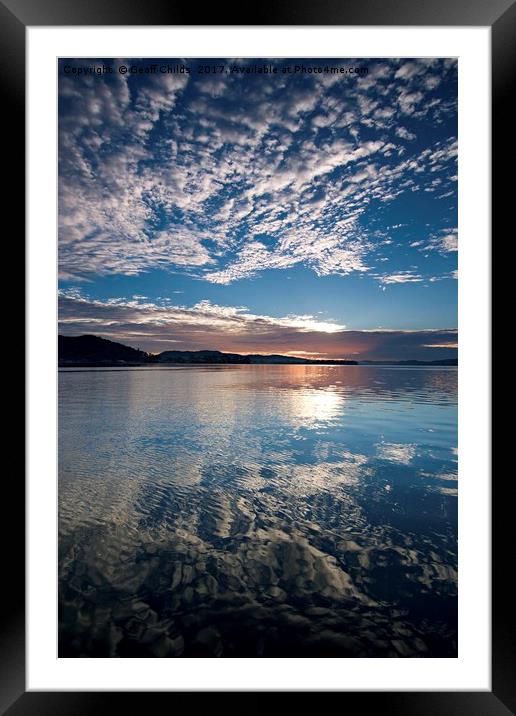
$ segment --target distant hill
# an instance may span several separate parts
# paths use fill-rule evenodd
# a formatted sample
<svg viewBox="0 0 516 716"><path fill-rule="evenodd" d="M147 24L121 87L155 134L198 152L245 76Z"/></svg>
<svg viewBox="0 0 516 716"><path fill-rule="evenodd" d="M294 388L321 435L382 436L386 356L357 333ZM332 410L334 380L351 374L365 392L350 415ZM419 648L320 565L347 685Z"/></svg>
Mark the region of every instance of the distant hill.
<svg viewBox="0 0 516 716"><path fill-rule="evenodd" d="M58 351L59 365L64 366L69 365L73 366L80 365L112 365L141 364L149 362L150 357L148 353L93 335L86 335L75 337L58 335Z"/></svg>
<svg viewBox="0 0 516 716"><path fill-rule="evenodd" d="M59 335L58 342L59 365L64 367L69 366L98 366L135 365L163 363L188 364L296 364L321 365L325 364L340 365L356 365L357 361L342 361L334 360L326 361L300 358L280 355L245 355L208 350L194 351L165 351L157 355L152 355L136 349L93 335L87 335L76 337L70 337Z"/></svg>
<svg viewBox="0 0 516 716"><path fill-rule="evenodd" d="M155 358L158 363L189 363L220 364L292 364L325 365L329 364L336 365L356 365L357 361L320 360L300 358L275 354L271 355L250 354L246 355L209 350L203 350L199 351L164 351Z"/></svg>
<svg viewBox="0 0 516 716"><path fill-rule="evenodd" d="M71 337L59 335L58 340L59 365L64 367L69 366L104 366L158 364L258 364L323 365L388 365L411 366L457 366L458 362L456 358L430 361L412 360L394 361L319 360L274 354L270 355L226 353L213 350L187 351L165 351L155 356L134 348L93 335Z"/></svg>

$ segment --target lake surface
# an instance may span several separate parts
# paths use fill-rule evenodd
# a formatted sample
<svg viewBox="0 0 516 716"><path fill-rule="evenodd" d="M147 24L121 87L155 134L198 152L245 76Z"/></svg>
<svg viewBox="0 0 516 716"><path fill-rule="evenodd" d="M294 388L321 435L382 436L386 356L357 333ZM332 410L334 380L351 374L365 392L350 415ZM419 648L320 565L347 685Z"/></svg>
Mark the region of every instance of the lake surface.
<svg viewBox="0 0 516 716"><path fill-rule="evenodd" d="M457 369L348 366L187 366L122 369L72 369L59 371L59 655L101 657L453 657L457 655Z"/></svg>

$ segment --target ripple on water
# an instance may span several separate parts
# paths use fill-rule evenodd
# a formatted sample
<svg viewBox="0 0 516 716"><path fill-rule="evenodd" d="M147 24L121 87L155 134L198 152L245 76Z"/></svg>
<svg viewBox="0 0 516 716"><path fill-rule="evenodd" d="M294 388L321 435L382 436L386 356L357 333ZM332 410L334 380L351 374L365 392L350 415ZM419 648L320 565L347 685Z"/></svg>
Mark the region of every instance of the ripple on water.
<svg viewBox="0 0 516 716"><path fill-rule="evenodd" d="M428 657L456 655L456 510L457 488L456 417L456 371L319 368L295 370L283 366L245 370L76 372L60 375L59 513L59 646L61 656L229 657L234 656L346 656Z"/></svg>

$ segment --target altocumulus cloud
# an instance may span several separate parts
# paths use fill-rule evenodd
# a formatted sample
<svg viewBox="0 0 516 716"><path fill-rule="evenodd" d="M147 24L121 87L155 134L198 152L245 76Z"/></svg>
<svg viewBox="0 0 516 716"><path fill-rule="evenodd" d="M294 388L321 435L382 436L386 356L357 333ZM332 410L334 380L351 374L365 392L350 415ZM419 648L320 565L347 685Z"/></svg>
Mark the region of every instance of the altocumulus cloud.
<svg viewBox="0 0 516 716"><path fill-rule="evenodd" d="M116 274L134 276L155 269L184 272L207 283L225 285L254 276L267 269L307 268L319 275L368 275L384 285L421 280L425 270L409 271L400 262L384 275L377 270L378 251L386 250L392 233L384 225L371 229L371 212L383 212L402 195L430 195L453 206L456 180L456 132L429 137L428 128L440 128L456 117L456 95L440 91L444 84L456 82L456 63L451 60L370 60L368 75L349 79L326 74L294 78L279 75L270 80L239 75L212 78L183 75L133 76L115 73L107 77L60 78L59 139L59 260L61 277L69 282ZM430 227L414 239L413 253L447 254L456 251L456 229L447 225Z"/></svg>

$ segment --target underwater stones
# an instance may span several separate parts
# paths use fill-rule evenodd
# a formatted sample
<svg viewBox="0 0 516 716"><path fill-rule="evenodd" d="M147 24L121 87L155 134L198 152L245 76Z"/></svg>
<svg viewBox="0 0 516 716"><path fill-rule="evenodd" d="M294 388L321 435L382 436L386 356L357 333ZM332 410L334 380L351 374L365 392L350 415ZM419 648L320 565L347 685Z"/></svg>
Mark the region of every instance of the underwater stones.
<svg viewBox="0 0 516 716"><path fill-rule="evenodd" d="M133 618L137 619L141 622L148 624L155 624L159 621L159 617L157 613L153 610L150 607L147 603L140 601L133 603L132 607L133 613Z"/></svg>
<svg viewBox="0 0 516 716"><path fill-rule="evenodd" d="M197 632L196 639L199 643L212 644L217 641L220 637L220 632L216 629L212 627L207 627Z"/></svg>
<svg viewBox="0 0 516 716"><path fill-rule="evenodd" d="M395 640L391 640L391 643L398 655L402 657L409 657L414 655L414 652L407 643L397 639Z"/></svg>
<svg viewBox="0 0 516 716"><path fill-rule="evenodd" d="M173 591L180 584L182 580L182 563L178 562L175 567L172 578L172 581L170 587Z"/></svg>
<svg viewBox="0 0 516 716"><path fill-rule="evenodd" d="M362 546L358 545L356 541L349 539L351 540L342 540L337 543L336 547L339 552L360 552L364 549Z"/></svg>
<svg viewBox="0 0 516 716"><path fill-rule="evenodd" d="M426 645L423 641L423 640L418 637L416 637L413 641L414 646L417 651L423 653L428 651L428 649Z"/></svg>
<svg viewBox="0 0 516 716"><path fill-rule="evenodd" d="M392 631L397 635L401 637L408 637L412 636L412 631L407 625L400 622L396 622L392 624Z"/></svg>
<svg viewBox="0 0 516 716"><path fill-rule="evenodd" d="M332 648L342 653L345 653L351 655L364 655L364 646L358 638L345 634L323 630L312 638L312 644L319 644L325 649L331 650Z"/></svg>
<svg viewBox="0 0 516 716"><path fill-rule="evenodd" d="M182 601L182 602L185 606L189 606L193 604L194 600L194 591L192 587L188 586L183 592L181 597Z"/></svg>
<svg viewBox="0 0 516 716"><path fill-rule="evenodd" d="M94 564L87 564L85 578L91 586L98 587L103 586L108 581L105 576L99 568Z"/></svg>
<svg viewBox="0 0 516 716"><path fill-rule="evenodd" d="M277 586L273 585L264 590L264 595L276 601L284 601L287 596L285 591Z"/></svg>
<svg viewBox="0 0 516 716"><path fill-rule="evenodd" d="M168 642L169 650L167 656L173 657L174 656L181 656L185 648L185 644L184 637L180 634L173 638L169 638Z"/></svg>
<svg viewBox="0 0 516 716"><path fill-rule="evenodd" d="M247 574L256 585L271 583L275 578L274 574L270 565L266 564L266 563L253 558L247 562L246 567Z"/></svg>
<svg viewBox="0 0 516 716"><path fill-rule="evenodd" d="M216 580L212 576L208 574L203 577L197 578L193 586L195 590L196 595L201 599L208 597L215 596L218 590L218 585Z"/></svg>
<svg viewBox="0 0 516 716"><path fill-rule="evenodd" d="M135 593L143 584L149 575L153 570L153 565L151 561L146 562L142 561L134 562L131 564L126 564L123 569L118 570L118 573L112 574L109 580L111 585L121 591L128 593Z"/></svg>
<svg viewBox="0 0 516 716"><path fill-rule="evenodd" d="M216 595L218 591L218 583L214 576L209 574L205 574L204 581L209 594Z"/></svg>
<svg viewBox="0 0 516 716"><path fill-rule="evenodd" d="M225 592L221 593L219 592L216 600L214 604L213 603L213 608L219 608L221 609L229 607L239 607L248 604L249 600L249 596L247 594L239 593Z"/></svg>
<svg viewBox="0 0 516 716"><path fill-rule="evenodd" d="M146 628L144 622L140 621L141 620L135 618L131 618L124 624L125 631L129 637L136 640L140 640L144 633Z"/></svg>
<svg viewBox="0 0 516 716"><path fill-rule="evenodd" d="M114 603L112 610L112 615L115 622L122 622L128 619L134 615L133 603L130 601L125 601L119 600Z"/></svg>
<svg viewBox="0 0 516 716"><path fill-rule="evenodd" d="M195 568L190 564L183 564L182 573L181 584L186 585L190 584L193 581L195 573Z"/></svg>
<svg viewBox="0 0 516 716"><path fill-rule="evenodd" d="M110 651L110 656L112 657L116 656L118 644L122 641L123 637L123 630L112 623L109 628L108 635L108 639Z"/></svg>
<svg viewBox="0 0 516 716"><path fill-rule="evenodd" d="M242 587L242 583L240 578L235 575L231 574L229 574L227 580L227 588L230 590L239 591Z"/></svg>
<svg viewBox="0 0 516 716"><path fill-rule="evenodd" d="M77 618L80 608L80 606L78 605L67 604L61 603L59 610L59 616L60 620L64 623L71 624L75 622Z"/></svg>
<svg viewBox="0 0 516 716"><path fill-rule="evenodd" d="M174 640L172 640L163 634L154 639L148 647L151 654L156 657L163 657L180 656L184 648L184 640L181 635Z"/></svg>
<svg viewBox="0 0 516 716"><path fill-rule="evenodd" d="M167 603L167 610L172 613L177 612L181 607L181 594L177 591L172 594L172 596L168 599Z"/></svg>
<svg viewBox="0 0 516 716"><path fill-rule="evenodd" d="M305 614L309 616L318 617L316 618L326 617L333 614L333 612L327 608L323 607L312 606L305 609Z"/></svg>

